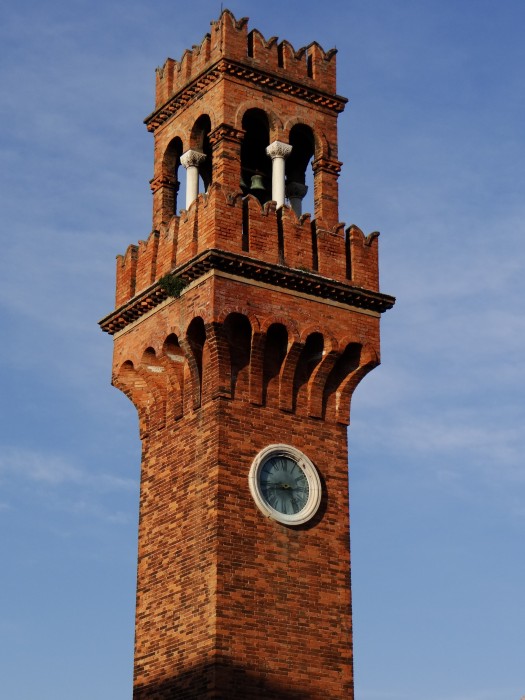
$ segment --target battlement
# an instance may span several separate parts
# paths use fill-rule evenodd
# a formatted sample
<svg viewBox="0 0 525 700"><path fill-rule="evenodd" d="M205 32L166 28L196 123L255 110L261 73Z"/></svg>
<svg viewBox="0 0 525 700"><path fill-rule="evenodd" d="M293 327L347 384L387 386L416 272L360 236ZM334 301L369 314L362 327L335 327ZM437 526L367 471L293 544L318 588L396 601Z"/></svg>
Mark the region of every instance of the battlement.
<svg viewBox="0 0 525 700"><path fill-rule="evenodd" d="M160 108L174 95L205 74L208 69L223 59L228 61L242 64L254 70L270 74L324 93L335 94L336 88L336 48L325 51L316 41L297 50L286 40L278 41L277 37L271 37L268 41L256 28L248 32L248 17L237 20L229 10L224 10L218 20L211 22L211 33L206 34L200 43L185 51L180 61L168 58L162 67L156 69L156 109Z"/></svg>
<svg viewBox="0 0 525 700"><path fill-rule="evenodd" d="M378 233L367 236L355 225L345 228L343 222L334 227L324 226L322 221L312 220L309 213L298 217L288 205L276 210L274 201L262 206L254 196L226 196L219 184L213 184L207 194L200 194L187 211L183 210L159 231L153 231L146 241L140 241L138 246L130 246L125 254L117 256L117 285L116 304L117 308L142 292L164 275L186 264L207 250L217 250L293 270L310 273L372 291L378 291Z"/></svg>

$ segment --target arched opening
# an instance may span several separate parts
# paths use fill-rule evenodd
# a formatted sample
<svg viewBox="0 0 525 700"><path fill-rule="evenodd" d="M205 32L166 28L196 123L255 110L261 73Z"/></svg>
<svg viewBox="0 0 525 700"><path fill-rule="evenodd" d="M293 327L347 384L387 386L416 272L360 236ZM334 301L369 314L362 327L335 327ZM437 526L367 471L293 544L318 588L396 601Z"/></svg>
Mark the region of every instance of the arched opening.
<svg viewBox="0 0 525 700"><path fill-rule="evenodd" d="M231 392L232 398L249 398L249 372L251 345L252 331L251 325L247 317L238 313L230 313L224 323L224 330L229 345L231 365Z"/></svg>
<svg viewBox="0 0 525 700"><path fill-rule="evenodd" d="M318 332L314 332L308 336L298 362L294 378L293 397L293 411L306 415L307 389L308 383L313 372L323 357L324 343L324 339L322 334Z"/></svg>
<svg viewBox="0 0 525 700"><path fill-rule="evenodd" d="M337 409L337 393L342 383L350 373L359 367L361 352L361 345L357 343L350 343L346 347L329 374L325 387L323 397L323 417L334 421Z"/></svg>
<svg viewBox="0 0 525 700"><path fill-rule="evenodd" d="M169 144L164 154L163 163L163 174L167 177L169 184L164 195L163 202L163 221L169 221L173 215L177 215L178 202L185 202L185 177L181 178L180 167L180 160L183 150L182 140L176 136Z"/></svg>
<svg viewBox="0 0 525 700"><path fill-rule="evenodd" d="M171 333L165 340L163 349L168 358L173 361L179 363L184 363L184 355L181 347L178 340L177 335Z"/></svg>
<svg viewBox="0 0 525 700"><path fill-rule="evenodd" d="M150 346L145 349L142 355L140 363L140 369L145 380L152 397L152 401L149 410L149 419L151 424L161 428L165 425L166 413L166 405L167 391L165 370L158 358L154 348Z"/></svg>
<svg viewBox="0 0 525 700"><path fill-rule="evenodd" d="M132 361L126 360L120 367L114 376L112 382L120 390L132 401L138 412L140 436L143 437L147 431L148 427L148 417L150 408L152 404L152 396L145 381L136 370Z"/></svg>
<svg viewBox="0 0 525 700"><path fill-rule="evenodd" d="M288 350L288 333L286 328L283 324L277 323L273 323L269 328L266 334L263 371L263 404L268 405L278 405L279 399L279 375Z"/></svg>
<svg viewBox="0 0 525 700"><path fill-rule="evenodd" d="M201 115L194 124L191 135L191 149L205 154L206 157L199 167L199 179L202 190L206 193L212 181L213 166L212 157L212 150L209 139L209 135L211 130L211 121L209 115Z"/></svg>
<svg viewBox="0 0 525 700"><path fill-rule="evenodd" d="M272 163L266 152L269 142L270 135L268 118L265 112L259 109L254 108L246 111L243 117L242 126L245 133L241 146L241 189L244 195L251 194L257 197L261 204L271 200L272 190Z"/></svg>
<svg viewBox="0 0 525 700"><path fill-rule="evenodd" d="M152 347L147 347L142 356L141 362L141 366L149 371L156 372L159 368L159 363L154 350Z"/></svg>
<svg viewBox="0 0 525 700"><path fill-rule="evenodd" d="M187 331L187 339L189 347L191 351L191 366L190 371L192 384L193 408L200 406L201 395L202 391L203 362L204 350L206 339L206 335L203 318L197 317L191 321Z"/></svg>
<svg viewBox="0 0 525 700"><path fill-rule="evenodd" d="M315 138L311 128L303 124L298 124L293 126L290 132L289 142L292 147L292 150L286 161L285 169L286 175L286 194L288 201L298 216L305 212L314 213L314 198L313 173L310 165L315 152Z"/></svg>
<svg viewBox="0 0 525 700"><path fill-rule="evenodd" d="M173 412L173 416L175 420L179 419L183 414L183 395L185 358L177 337L175 334L170 334L166 339L163 347L164 355L167 357L171 364L170 378L171 384L171 395L170 399Z"/></svg>

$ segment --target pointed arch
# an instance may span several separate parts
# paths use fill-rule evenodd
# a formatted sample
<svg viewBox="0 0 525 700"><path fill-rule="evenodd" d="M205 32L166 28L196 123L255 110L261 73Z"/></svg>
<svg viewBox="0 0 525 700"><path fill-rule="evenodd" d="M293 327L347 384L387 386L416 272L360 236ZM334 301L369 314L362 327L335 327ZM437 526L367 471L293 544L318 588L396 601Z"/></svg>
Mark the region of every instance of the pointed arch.
<svg viewBox="0 0 525 700"><path fill-rule="evenodd" d="M279 402L280 374L285 359L288 352L288 331L285 325L276 321L270 325L266 332L264 348L263 373L263 393L262 398L263 404L277 406Z"/></svg>
<svg viewBox="0 0 525 700"><path fill-rule="evenodd" d="M163 345L162 352L159 357L159 361L165 369L167 373L169 384L169 398L167 408L167 418L175 421L180 419L183 414L184 382L184 367L186 363L186 359L177 335L172 332L165 340Z"/></svg>
<svg viewBox="0 0 525 700"><path fill-rule="evenodd" d="M363 378L373 369L380 364L379 356L376 350L370 346L366 345L361 349L360 365L344 380L339 389L335 417L337 422L348 425L350 422L350 417L351 399L356 388Z"/></svg>
<svg viewBox="0 0 525 700"><path fill-rule="evenodd" d="M111 383L128 397L134 405L137 410L139 422L139 431L140 437L143 441L149 434L150 423L149 419L150 415L150 409L154 402L154 398L146 382L136 370L132 361L128 360L121 364L119 368L113 373Z"/></svg>
<svg viewBox="0 0 525 700"><path fill-rule="evenodd" d="M231 394L232 398L241 399L248 399L249 395L251 348L252 338L252 326L247 316L237 312L232 312L226 316L223 326L226 338L228 343L231 367L230 375L231 383Z"/></svg>
<svg viewBox="0 0 525 700"><path fill-rule="evenodd" d="M324 338L322 333L318 331L314 331L307 336L302 346L302 350L296 366L293 382L292 401L292 410L300 414L306 415L307 411L307 390L309 381L314 371L323 358L324 346Z"/></svg>
<svg viewBox="0 0 525 700"><path fill-rule="evenodd" d="M167 377L164 369L157 357L155 350L150 345L144 351L137 371L147 385L154 399L149 412L150 430L154 425L156 430L165 427L166 413Z"/></svg>
<svg viewBox="0 0 525 700"><path fill-rule="evenodd" d="M189 394L190 402L190 407L195 410L201 407L201 398L204 348L206 341L206 334L204 326L204 320L200 317L194 317L190 323L187 329L185 338L180 340L180 345L186 358L189 377L191 385Z"/></svg>

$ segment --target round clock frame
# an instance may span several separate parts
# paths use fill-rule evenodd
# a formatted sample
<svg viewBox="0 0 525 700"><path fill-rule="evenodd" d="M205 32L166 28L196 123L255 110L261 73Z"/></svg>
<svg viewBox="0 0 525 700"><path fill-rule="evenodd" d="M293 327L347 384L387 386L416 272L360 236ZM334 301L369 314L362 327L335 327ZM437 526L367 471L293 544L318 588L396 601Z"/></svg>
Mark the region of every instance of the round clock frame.
<svg viewBox="0 0 525 700"><path fill-rule="evenodd" d="M318 510L323 492L318 472L310 459L298 449L286 444L274 444L268 446L258 453L251 466L249 474L249 488L256 505L264 515L286 525L300 525L311 519Z"/></svg>

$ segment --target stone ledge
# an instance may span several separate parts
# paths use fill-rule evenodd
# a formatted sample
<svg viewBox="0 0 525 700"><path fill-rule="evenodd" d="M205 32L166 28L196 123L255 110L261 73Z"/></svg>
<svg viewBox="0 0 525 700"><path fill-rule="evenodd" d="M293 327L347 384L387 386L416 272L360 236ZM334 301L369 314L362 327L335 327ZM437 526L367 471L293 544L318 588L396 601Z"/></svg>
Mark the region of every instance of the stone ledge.
<svg viewBox="0 0 525 700"><path fill-rule="evenodd" d="M310 87L296 83L284 77L277 75L231 60L221 59L172 96L160 107L144 119L148 131L154 131L181 109L202 94L202 90L216 81L226 73L244 81L280 92L286 93L338 113L343 111L348 100L342 96L328 94Z"/></svg>
<svg viewBox="0 0 525 700"><path fill-rule="evenodd" d="M312 272L263 262L247 257L218 250L208 250L171 272L189 283L197 279L214 269L248 279L260 281L278 288L294 290L316 297L333 300L346 305L381 313L393 308L395 297L335 281ZM136 320L169 297L156 280L154 284L102 319L99 323L102 330L112 335Z"/></svg>

